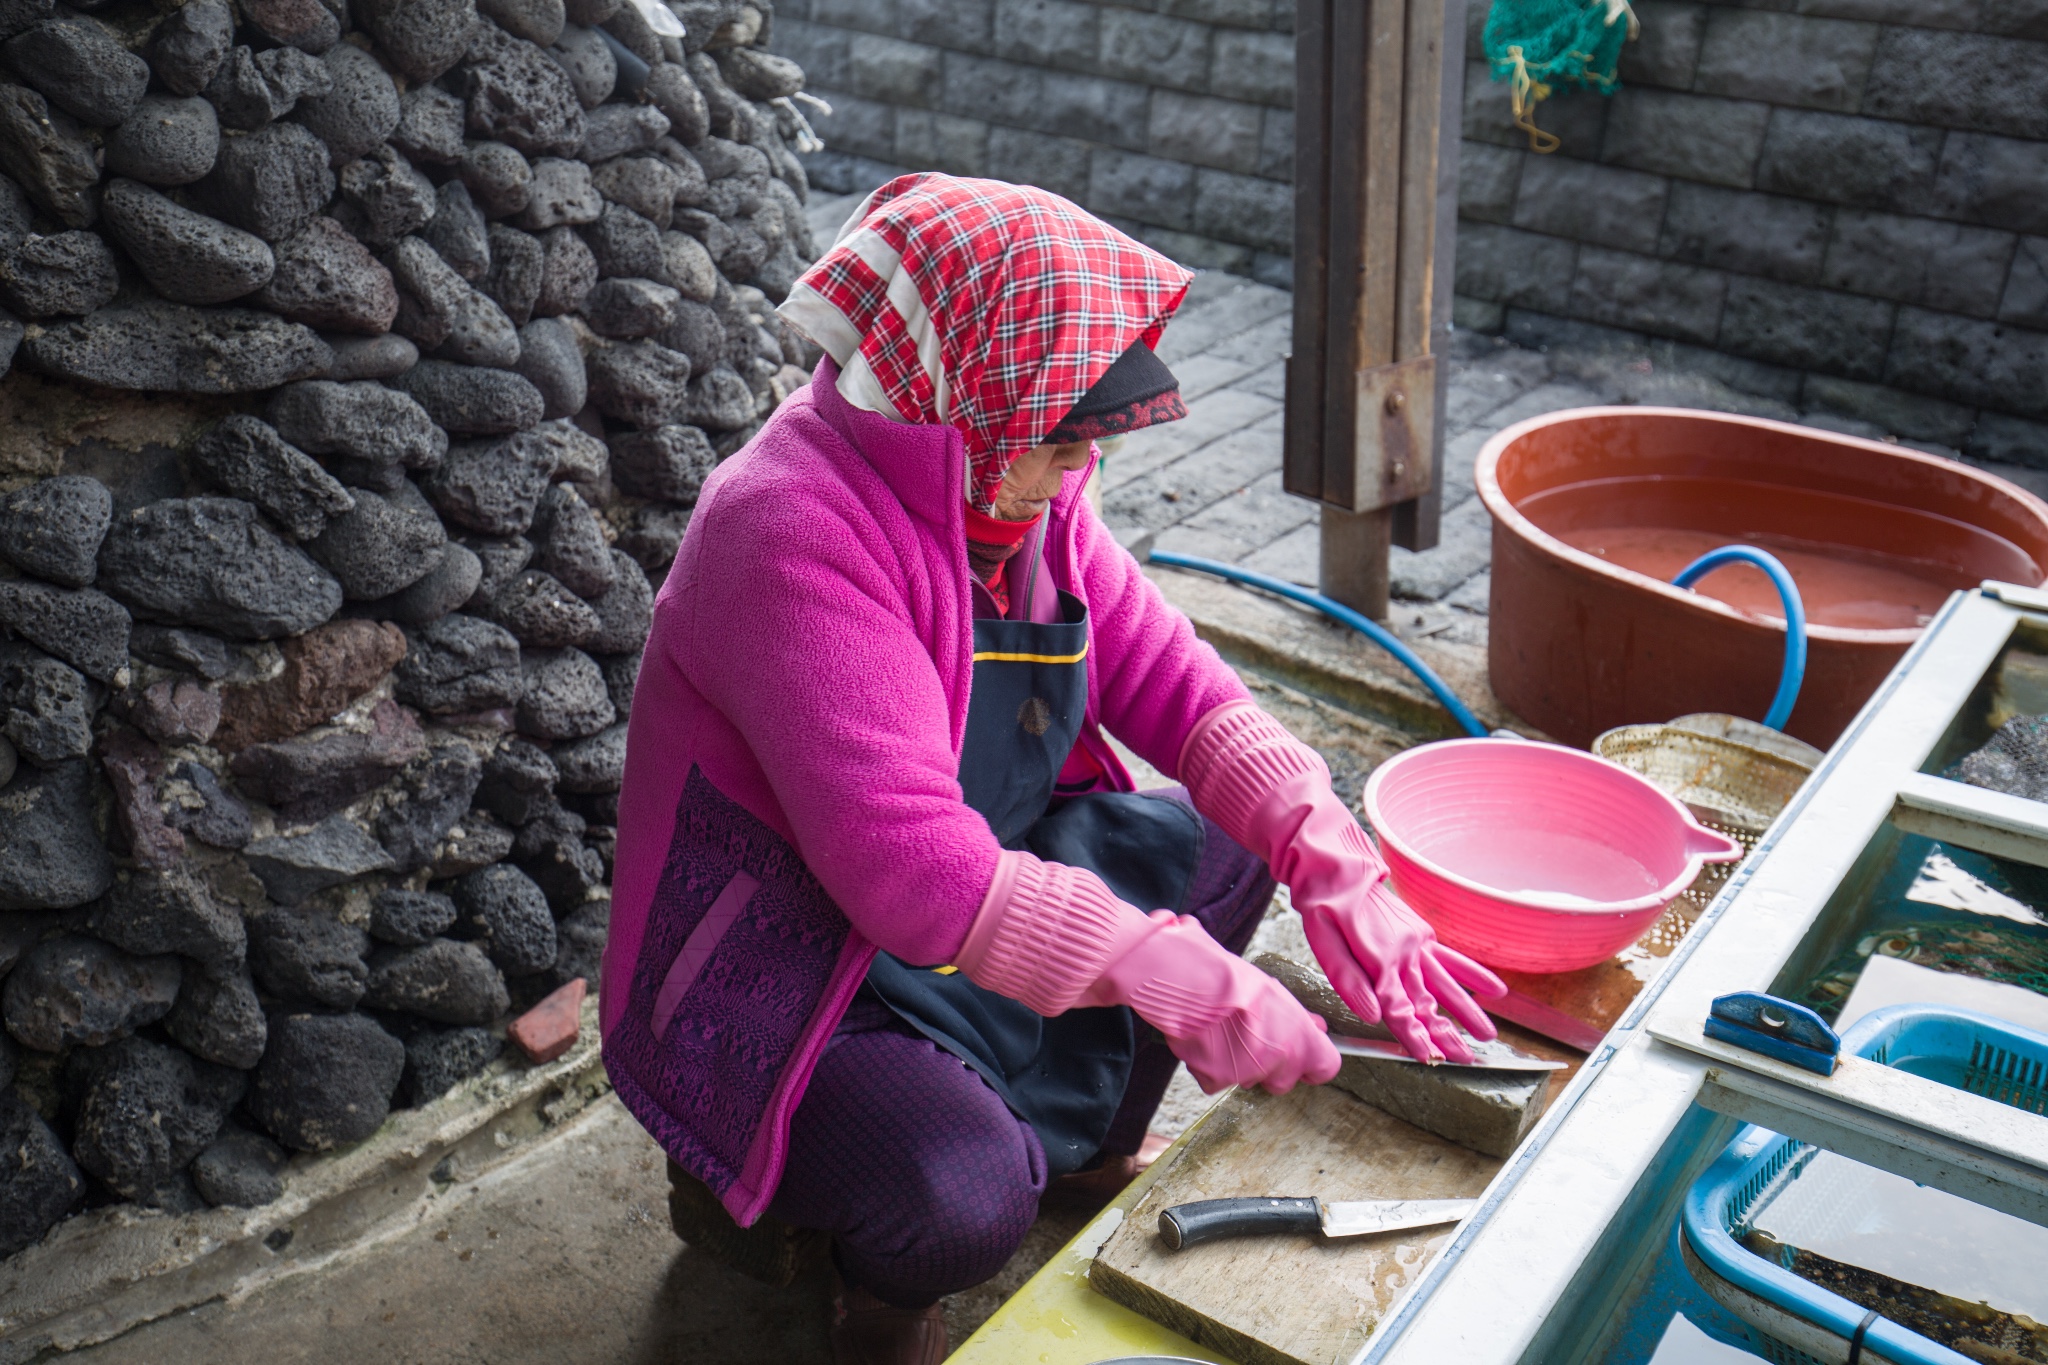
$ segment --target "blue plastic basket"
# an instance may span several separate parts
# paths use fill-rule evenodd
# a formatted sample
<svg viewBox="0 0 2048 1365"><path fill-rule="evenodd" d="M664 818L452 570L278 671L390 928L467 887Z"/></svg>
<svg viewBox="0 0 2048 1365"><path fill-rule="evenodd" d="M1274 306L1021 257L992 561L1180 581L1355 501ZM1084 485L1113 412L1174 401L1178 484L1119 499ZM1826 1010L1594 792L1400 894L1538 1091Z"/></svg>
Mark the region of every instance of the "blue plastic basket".
<svg viewBox="0 0 2048 1365"><path fill-rule="evenodd" d="M1780 1365L1819 1365L1846 1360L1849 1342L1867 1312L1864 1308L1742 1247L1735 1232L1782 1182L1793 1177L1817 1149L1766 1129L1747 1125L1689 1190L1683 1206L1681 1247L1686 1265L1709 1295L1743 1320L1761 1354ZM2048 1112L2048 1036L1979 1013L1930 1005L1904 1004L1875 1011L1858 1022L1843 1038L1843 1051L1936 1080L2037 1114ZM1865 1331L1863 1360L1901 1365L1972 1365L1969 1358L1881 1316Z"/></svg>

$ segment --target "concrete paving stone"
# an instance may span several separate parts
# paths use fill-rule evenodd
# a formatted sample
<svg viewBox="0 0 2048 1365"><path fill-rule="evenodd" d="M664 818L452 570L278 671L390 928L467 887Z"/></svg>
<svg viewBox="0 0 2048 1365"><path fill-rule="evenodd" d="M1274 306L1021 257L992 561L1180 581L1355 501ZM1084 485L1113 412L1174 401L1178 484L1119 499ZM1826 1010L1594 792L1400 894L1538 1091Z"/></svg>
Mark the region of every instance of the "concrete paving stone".
<svg viewBox="0 0 2048 1365"><path fill-rule="evenodd" d="M1180 311L1183 316L1209 304L1231 295L1249 283L1244 278L1223 272L1198 272L1184 296Z"/></svg>
<svg viewBox="0 0 2048 1365"><path fill-rule="evenodd" d="M1475 469L1477 460L1484 444L1507 424L1490 415L1485 422L1446 438L1441 456L1443 467L1442 503L1445 509L1453 508L1475 495Z"/></svg>
<svg viewBox="0 0 2048 1365"><path fill-rule="evenodd" d="M1768 396L1736 389L1707 374L1646 359L1608 372L1616 375L1617 401L1632 404L1692 408L1780 420L1795 420L1799 408L1793 404Z"/></svg>
<svg viewBox="0 0 2048 1365"><path fill-rule="evenodd" d="M1277 361L1254 372L1239 382L1239 387L1245 391L1267 397L1276 402L1285 402L1285 361Z"/></svg>
<svg viewBox="0 0 2048 1365"><path fill-rule="evenodd" d="M1474 575L1443 599L1444 605L1482 615L1489 613L1491 575L1489 570Z"/></svg>
<svg viewBox="0 0 2048 1365"><path fill-rule="evenodd" d="M1221 339L1207 349L1206 354L1228 360L1239 360L1260 368L1287 354L1291 347L1293 327L1290 300L1288 309ZM1281 290L1270 292L1287 297Z"/></svg>
<svg viewBox="0 0 2048 1365"><path fill-rule="evenodd" d="M1278 465L1280 423L1277 415L1213 442L1190 455L1129 482L1103 498L1105 518L1111 525L1162 529L1186 519Z"/></svg>
<svg viewBox="0 0 2048 1365"><path fill-rule="evenodd" d="M1173 371L1180 384L1180 391L1184 401L1191 402L1202 396L1242 380L1259 368L1256 364L1244 360L1227 358L1212 352L1202 352L1184 360L1170 362Z"/></svg>
<svg viewBox="0 0 2048 1365"><path fill-rule="evenodd" d="M1837 212L1819 283L1826 287L1979 317L1997 315L2017 240L2012 233L1925 218L1846 209Z"/></svg>
<svg viewBox="0 0 2048 1365"><path fill-rule="evenodd" d="M1864 108L1867 113L1908 122L2035 139L2048 138L2048 63L2040 46L1986 33L1963 33L1899 26L1885 28L1877 42Z"/></svg>
<svg viewBox="0 0 2048 1365"><path fill-rule="evenodd" d="M1246 567L1311 588L1318 586L1320 566L1320 522L1318 517L1252 553L1242 561Z"/></svg>
<svg viewBox="0 0 2048 1365"><path fill-rule="evenodd" d="M1522 170L1512 220L1514 227L1598 245L1645 253L1656 251L1669 183L1663 176L1552 156L1530 156Z"/></svg>
<svg viewBox="0 0 2048 1365"><path fill-rule="evenodd" d="M806 207L806 214L814 241L822 248L828 248L847 218L865 197L865 192L834 195L814 195Z"/></svg>
<svg viewBox="0 0 2048 1365"><path fill-rule="evenodd" d="M1214 559L1229 563L1240 562L1257 549L1255 544L1223 531L1202 528L1183 523L1168 527L1159 533L1154 545L1157 549Z"/></svg>
<svg viewBox="0 0 2048 1365"><path fill-rule="evenodd" d="M1317 503L1283 492L1281 470L1277 466L1248 485L1224 496L1176 527L1229 535L1256 549L1319 517Z"/></svg>
<svg viewBox="0 0 2048 1365"><path fill-rule="evenodd" d="M1547 380L1551 369L1543 356L1517 348L1502 347L1474 361L1453 365L1445 397L1444 421L1448 430L1456 431L1472 425L1508 402Z"/></svg>
<svg viewBox="0 0 2048 1365"><path fill-rule="evenodd" d="M1707 19L1693 89L1705 93L1765 101L1771 104L1855 112L1861 105L1880 31L1876 24L1716 6Z"/></svg>
<svg viewBox="0 0 2048 1365"><path fill-rule="evenodd" d="M1435 549L1418 553L1394 547L1390 553L1390 590L1396 598L1435 601L1443 598L1490 564L1491 523L1482 503L1474 497L1442 518L1439 544Z"/></svg>
<svg viewBox="0 0 2048 1365"><path fill-rule="evenodd" d="M1702 46L1707 6L1690 3L1667 3L1663 0L1642 0L1632 6L1641 22L1639 37L1623 46L1618 72L1625 85L1649 85L1678 90L1691 89Z"/></svg>
<svg viewBox="0 0 2048 1365"><path fill-rule="evenodd" d="M1489 434L1529 418L1568 408L1604 405L1612 401L1613 394L1573 383L1553 381L1531 390L1489 414L1483 426Z"/></svg>
<svg viewBox="0 0 2048 1365"><path fill-rule="evenodd" d="M1143 429L1127 436L1103 470L1103 488L1105 493L1189 454L1212 441L1228 435L1277 412L1280 406L1274 400L1233 387L1220 389L1188 404L1188 416L1180 421Z"/></svg>
<svg viewBox="0 0 2048 1365"><path fill-rule="evenodd" d="M1453 293L1453 323L1455 331L1493 335L1498 334L1504 326L1506 309L1503 304L1469 297L1461 293Z"/></svg>
<svg viewBox="0 0 2048 1365"><path fill-rule="evenodd" d="M826 1365L829 1285L823 1265L782 1290L765 1287L677 1238L668 1224L666 1159L617 1099L607 1097L533 1150L430 1201L415 1222L318 1272L271 1282L252 1294L167 1315L105 1343L66 1355L80 1365L189 1365L260 1358L276 1365L387 1365L391 1362L488 1362L492 1365L556 1365L563 1361L631 1361L638 1365ZM959 1345L1072 1237L1092 1215L1054 1212L1042 1215L1010 1262L990 1282L941 1300L952 1342ZM1189 1082L1181 1068L1156 1127L1175 1136L1213 1103ZM1340 750L1315 733L1342 763L1360 746L1347 732Z"/></svg>
<svg viewBox="0 0 2048 1365"><path fill-rule="evenodd" d="M1798 283L1814 283L1820 278L1833 212L1828 206L1801 199L1736 190L1675 180L1672 184L1656 254L1676 261Z"/></svg>

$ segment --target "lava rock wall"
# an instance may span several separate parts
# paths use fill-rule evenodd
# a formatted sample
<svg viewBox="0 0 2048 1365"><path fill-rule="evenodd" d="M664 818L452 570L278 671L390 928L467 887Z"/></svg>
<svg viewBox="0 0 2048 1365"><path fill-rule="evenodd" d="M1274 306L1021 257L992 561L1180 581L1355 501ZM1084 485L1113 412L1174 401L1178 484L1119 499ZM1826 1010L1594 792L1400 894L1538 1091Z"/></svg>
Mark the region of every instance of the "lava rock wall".
<svg viewBox="0 0 2048 1365"><path fill-rule="evenodd" d="M0 1256L20 1250L81 1206L122 1200L174 1211L275 1199L286 1156L361 1141L397 1106L431 1100L496 1057L507 1017L578 976L598 985L627 715L653 601L705 476L797 385L816 356L771 311L810 258L794 64L769 52L772 0L673 0L685 36L662 36L632 0L3 0L0 10L0 558Z"/></svg>

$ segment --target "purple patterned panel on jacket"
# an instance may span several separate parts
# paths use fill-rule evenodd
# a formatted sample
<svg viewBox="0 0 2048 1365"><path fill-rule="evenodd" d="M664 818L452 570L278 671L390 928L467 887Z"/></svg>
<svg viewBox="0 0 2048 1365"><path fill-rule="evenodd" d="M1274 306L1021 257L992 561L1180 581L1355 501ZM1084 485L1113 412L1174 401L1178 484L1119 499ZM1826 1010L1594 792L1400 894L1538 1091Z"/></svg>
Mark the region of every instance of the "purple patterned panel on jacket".
<svg viewBox="0 0 2048 1365"><path fill-rule="evenodd" d="M826 988L851 929L846 918L785 839L723 794L694 765L685 783L672 842L652 904L624 1018L605 1040L605 1060L624 1103L679 1163L721 1195L737 1178L772 1094ZM721 935L692 937L737 876L759 883ZM687 946L700 962L679 1000L660 998ZM659 1038L652 1029L658 1003L668 1025Z"/></svg>

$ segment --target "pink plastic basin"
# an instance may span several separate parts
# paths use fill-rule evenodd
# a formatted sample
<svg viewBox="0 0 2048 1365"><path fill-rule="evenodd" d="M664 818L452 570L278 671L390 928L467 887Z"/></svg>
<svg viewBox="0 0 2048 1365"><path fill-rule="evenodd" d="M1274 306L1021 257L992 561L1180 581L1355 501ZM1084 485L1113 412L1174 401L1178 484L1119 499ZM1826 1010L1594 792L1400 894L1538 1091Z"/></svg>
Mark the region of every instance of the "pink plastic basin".
<svg viewBox="0 0 2048 1365"><path fill-rule="evenodd" d="M1610 957L1646 932L1666 905L1692 884L1705 863L1737 860L1741 845L1700 825L1680 803L1634 773L1593 755L1559 746L1503 739L1460 739L1424 745L1398 754L1377 768L1364 790L1364 809L1388 862L1395 890L1433 925L1441 941L1495 968L1543 973L1577 970Z"/></svg>

